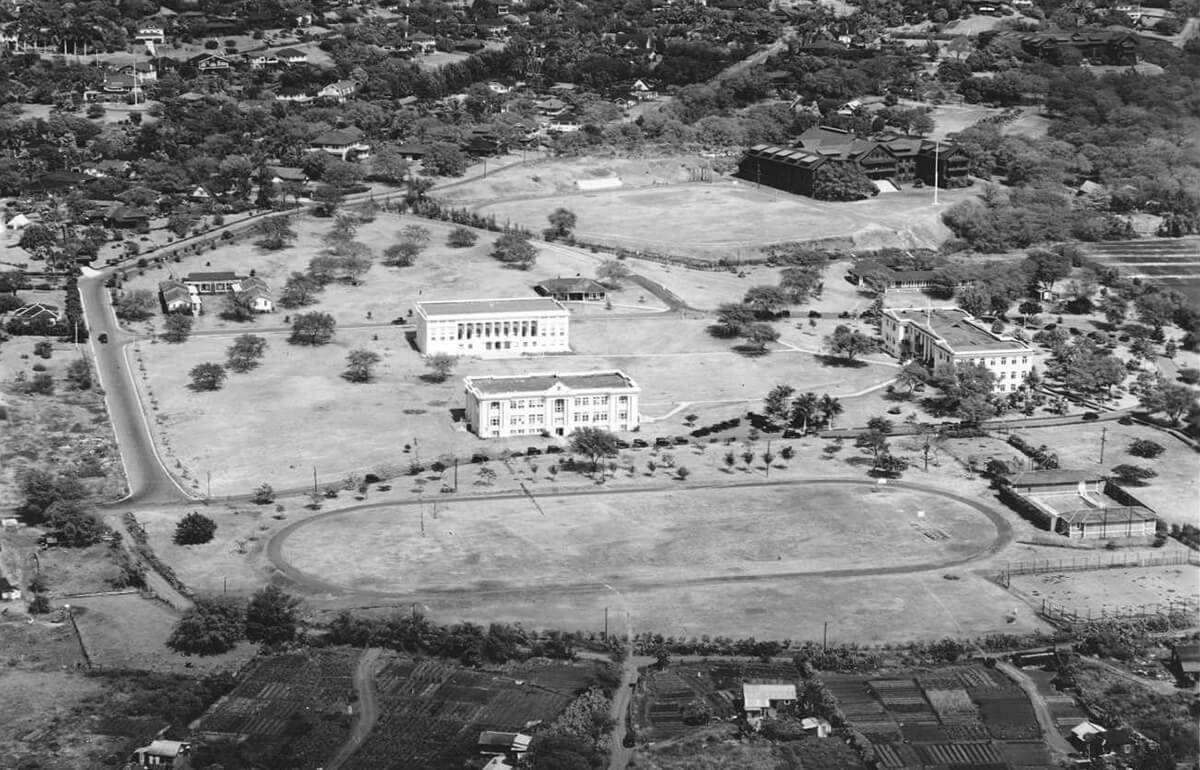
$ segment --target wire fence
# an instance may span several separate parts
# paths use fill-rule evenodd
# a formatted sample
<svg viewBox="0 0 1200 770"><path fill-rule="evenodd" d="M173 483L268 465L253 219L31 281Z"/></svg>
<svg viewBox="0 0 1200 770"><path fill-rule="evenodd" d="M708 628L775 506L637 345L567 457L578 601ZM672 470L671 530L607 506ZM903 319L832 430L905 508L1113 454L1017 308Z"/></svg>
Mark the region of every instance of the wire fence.
<svg viewBox="0 0 1200 770"><path fill-rule="evenodd" d="M1103 605L1099 608L1091 607L1082 608L1065 606L1043 599L1038 614L1055 625L1066 628L1072 628L1097 623L1130 622L1157 622L1170 629L1189 628L1196 626L1200 608L1200 603L1190 599L1167 602L1136 605Z"/></svg>
<svg viewBox="0 0 1200 770"><path fill-rule="evenodd" d="M1174 553L1119 552L1067 558L1007 562L1003 570L997 577L997 582L1008 588L1011 577L1018 575L1033 575L1057 572L1088 571L1137 567L1174 566L1187 564L1200 565L1200 554L1190 551Z"/></svg>

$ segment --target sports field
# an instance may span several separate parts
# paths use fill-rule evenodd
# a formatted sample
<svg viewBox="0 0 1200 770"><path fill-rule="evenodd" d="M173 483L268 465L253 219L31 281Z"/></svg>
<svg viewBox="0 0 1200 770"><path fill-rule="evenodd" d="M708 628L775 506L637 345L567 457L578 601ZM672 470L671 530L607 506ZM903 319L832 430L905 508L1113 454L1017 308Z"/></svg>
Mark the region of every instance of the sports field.
<svg viewBox="0 0 1200 770"><path fill-rule="evenodd" d="M934 207L931 190L906 190L852 203L826 203L737 180L721 180L708 184L682 184L578 194L520 198L479 204L476 211L537 228L544 227L547 215L560 206L570 208L578 217L576 233L580 239L607 245L711 258L756 256L759 247L773 243L838 238L862 248L883 246L934 247L951 235L939 218L947 206L976 193L971 189L941 192L939 206Z"/></svg>
<svg viewBox="0 0 1200 770"><path fill-rule="evenodd" d="M616 582L656 585L744 575L834 572L852 567L903 568L962 559L989 546L997 532L978 511L951 499L900 489L874 490L870 484L833 484L570 496L504 500L396 506L330 515L295 529L283 542L282 558L301 569L357 591L400 593L460 589L516 589L556 585L574 587Z"/></svg>
<svg viewBox="0 0 1200 770"><path fill-rule="evenodd" d="M890 487L874 493L871 484L850 480L761 487L709 488L538 497L536 505L527 498L382 506L319 516L284 529L267 550L294 588L325 597L338 606L356 602L419 602L439 619L500 619L537 624L552 616L564 627L596 628L606 606L612 608L617 631L629 620L633 628L673 634L717 633L775 638L817 638L823 617L838 616L837 639L861 641L1014 630L1006 618L1013 600L1000 589L973 575L965 565L1008 539L979 509L936 493ZM1017 628L1035 627L1033 617L1023 617Z"/></svg>

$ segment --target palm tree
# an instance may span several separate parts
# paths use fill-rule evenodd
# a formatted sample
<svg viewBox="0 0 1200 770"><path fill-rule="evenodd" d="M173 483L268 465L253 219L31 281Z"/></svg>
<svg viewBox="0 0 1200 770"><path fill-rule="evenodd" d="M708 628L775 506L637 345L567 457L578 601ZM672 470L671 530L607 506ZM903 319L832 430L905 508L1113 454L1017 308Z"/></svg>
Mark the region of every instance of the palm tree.
<svg viewBox="0 0 1200 770"><path fill-rule="evenodd" d="M799 423L802 427L802 433L807 433L810 421L818 414L820 407L820 400L816 394L811 392L807 392L794 398L791 405L791 422L793 426Z"/></svg>
<svg viewBox="0 0 1200 770"><path fill-rule="evenodd" d="M834 418L844 412L844 408L841 404L839 399L832 397L827 394L823 394L820 399L819 410L822 417L822 421L827 427L832 428Z"/></svg>

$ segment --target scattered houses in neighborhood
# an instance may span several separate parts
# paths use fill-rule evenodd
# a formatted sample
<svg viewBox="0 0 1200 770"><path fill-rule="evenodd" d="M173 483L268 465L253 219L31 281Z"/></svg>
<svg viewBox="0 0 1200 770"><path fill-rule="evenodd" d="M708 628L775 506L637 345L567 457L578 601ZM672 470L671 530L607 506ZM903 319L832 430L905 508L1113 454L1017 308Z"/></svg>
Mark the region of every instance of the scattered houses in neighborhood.
<svg viewBox="0 0 1200 770"><path fill-rule="evenodd" d="M525 435L567 436L580 427L592 427L612 431L634 430L639 424L638 400L641 389L626 373L614 370L576 373L540 373L524 375L468 377L464 379L466 395L466 421L468 429L485 438Z"/></svg>

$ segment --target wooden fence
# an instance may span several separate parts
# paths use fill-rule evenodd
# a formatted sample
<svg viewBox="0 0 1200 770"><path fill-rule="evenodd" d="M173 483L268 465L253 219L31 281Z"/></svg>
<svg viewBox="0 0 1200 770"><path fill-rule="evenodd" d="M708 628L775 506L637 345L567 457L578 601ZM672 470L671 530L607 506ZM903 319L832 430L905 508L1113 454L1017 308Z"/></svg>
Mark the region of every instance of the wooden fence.
<svg viewBox="0 0 1200 770"><path fill-rule="evenodd" d="M1043 599L1038 614L1050 622L1064 628L1071 628L1098 622L1111 622L1162 621L1170 628L1190 628L1196 626L1200 605L1194 600L1181 600L1161 603L1121 606L1117 605L1085 608L1069 607Z"/></svg>
<svg viewBox="0 0 1200 770"><path fill-rule="evenodd" d="M1056 572L1087 571L1136 567L1175 566L1187 564L1200 565L1200 554L1189 550L1185 552L1165 553L1130 552L1106 552L1094 555L1065 558L1007 562L996 581L1007 588L1013 575L1032 575Z"/></svg>

